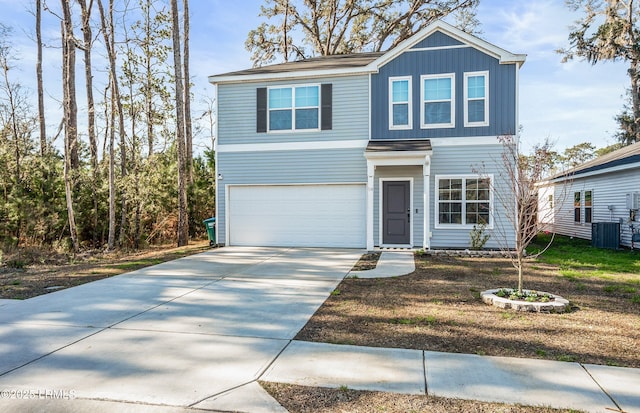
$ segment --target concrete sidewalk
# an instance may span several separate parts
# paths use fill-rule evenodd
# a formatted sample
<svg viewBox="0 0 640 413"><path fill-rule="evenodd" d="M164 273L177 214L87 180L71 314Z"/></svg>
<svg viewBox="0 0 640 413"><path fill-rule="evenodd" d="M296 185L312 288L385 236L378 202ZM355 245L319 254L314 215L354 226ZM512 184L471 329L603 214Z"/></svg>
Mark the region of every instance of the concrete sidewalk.
<svg viewBox="0 0 640 413"><path fill-rule="evenodd" d="M293 341L260 379L266 381L312 386L337 388L344 385L352 389L403 393L536 406L576 409L588 412L607 413L619 411L630 413L640 413L640 369L635 369L539 360L444 353L414 350L364 347Z"/></svg>
<svg viewBox="0 0 640 413"><path fill-rule="evenodd" d="M169 413L202 411L277 412L286 411L259 386L258 380L317 386L348 388L566 408L605 413L618 411L640 413L640 370L572 363L432 352L428 351L361 347L297 341L293 338L358 260L363 251L318 249L233 248L227 247L27 300L0 302L0 412L146 412ZM372 276L398 276L413 264L413 254L404 252L385 252Z"/></svg>

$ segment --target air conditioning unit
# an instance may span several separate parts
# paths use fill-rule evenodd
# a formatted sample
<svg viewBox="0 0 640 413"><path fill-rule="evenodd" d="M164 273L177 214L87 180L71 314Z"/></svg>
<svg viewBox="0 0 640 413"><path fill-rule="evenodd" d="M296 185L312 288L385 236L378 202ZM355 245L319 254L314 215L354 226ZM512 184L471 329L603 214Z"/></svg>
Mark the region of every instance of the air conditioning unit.
<svg viewBox="0 0 640 413"><path fill-rule="evenodd" d="M636 210L640 209L640 193L636 192L632 193L630 193L626 194L626 203L627 209L632 210Z"/></svg>

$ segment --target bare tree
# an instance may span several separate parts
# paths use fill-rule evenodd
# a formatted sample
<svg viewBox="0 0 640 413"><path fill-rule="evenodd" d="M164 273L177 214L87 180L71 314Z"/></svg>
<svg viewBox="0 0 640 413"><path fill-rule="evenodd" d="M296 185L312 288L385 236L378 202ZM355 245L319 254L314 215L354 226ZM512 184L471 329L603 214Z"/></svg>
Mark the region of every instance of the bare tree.
<svg viewBox="0 0 640 413"><path fill-rule="evenodd" d="M498 137L503 147L500 159L495 161L500 172L497 182L491 182L492 190L495 198L504 211L504 218L509 224L505 226L497 226L494 231L498 237L496 240L504 251L507 252L518 275L518 292L522 293L523 288L525 267L527 259L535 258L544 252L550 244L535 254L527 254L527 248L540 232L545 229L546 223L551 222L555 212L564 199L563 193L558 192L552 208L539 209L539 184L548 176L555 164L552 144L547 140L543 143L534 147L531 155L525 156L520 153L517 141L512 135ZM486 167L483 165L475 170L481 175L486 175ZM513 242L510 234L516 234Z"/></svg>
<svg viewBox="0 0 640 413"><path fill-rule="evenodd" d="M110 80L112 91L112 111L116 112L118 116L118 130L120 135L121 161L121 169L123 177L126 175L126 137L123 110L119 87L115 47L115 41L113 29L113 0L109 1L109 22L107 19L102 2L102 0L97 0L100 15L101 25L109 62ZM115 231L115 205L112 203L116 192L111 190L115 177L110 165L110 211L109 234L109 249L113 248L115 242L111 238L112 231ZM126 222L126 192L123 188L121 203L121 213L120 242L124 237L124 229ZM114 154L110 152L110 163L114 158ZM112 152L114 143L112 138L110 148ZM113 222L111 219L113 213Z"/></svg>
<svg viewBox="0 0 640 413"><path fill-rule="evenodd" d="M99 205L97 191L99 177L98 160L98 153L96 133L95 110L93 91L92 54L93 40L91 24L91 14L93 7L93 0L87 4L86 0L77 0L81 10L83 42L79 47L84 53L85 81L87 100L88 132L91 165L93 205L92 230L94 247L98 243L97 236Z"/></svg>
<svg viewBox="0 0 640 413"><path fill-rule="evenodd" d="M177 232L178 246L182 246L187 245L189 236L188 230L187 192L186 187L188 178L186 165L184 115L184 90L183 86L184 82L182 67L179 16L177 0L171 0L172 28L174 65L176 96L176 137L178 152L178 227Z"/></svg>
<svg viewBox="0 0 640 413"><path fill-rule="evenodd" d="M73 37L73 26L71 20L71 15L68 3L62 0L63 14L63 20L61 24L62 42L63 100L64 122L64 165L63 172L65 187L65 194L70 235L74 252L79 251L79 247L73 202L73 175L79 164L77 148L77 109L75 95L75 43Z"/></svg>

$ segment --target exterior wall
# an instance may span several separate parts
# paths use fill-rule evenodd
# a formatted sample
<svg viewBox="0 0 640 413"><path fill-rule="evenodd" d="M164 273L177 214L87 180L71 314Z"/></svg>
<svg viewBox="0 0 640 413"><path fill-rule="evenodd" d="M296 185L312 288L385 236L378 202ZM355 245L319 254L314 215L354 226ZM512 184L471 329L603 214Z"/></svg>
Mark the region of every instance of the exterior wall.
<svg viewBox="0 0 640 413"><path fill-rule="evenodd" d="M218 176L222 175L222 179L218 178L217 195L217 209L218 239L222 244L226 238L226 185L257 184L300 184L323 183L367 183L364 144L362 148L313 150L241 152L218 153L217 168Z"/></svg>
<svg viewBox="0 0 640 413"><path fill-rule="evenodd" d="M629 220L630 214L626 204L626 194L640 191L640 164L638 167L630 170L608 173L604 172L590 177L577 177L565 184L559 183L553 184L554 192L555 213L553 231L559 234L586 239L591 239L591 223L584 223L584 200L581 201L581 223L574 222L574 211L573 200L574 192L592 191L593 213L591 222L618 222L622 219L621 228L621 244L631 248L631 231L629 227ZM640 229L640 212L633 223L636 229ZM609 210L610 205L613 209Z"/></svg>
<svg viewBox="0 0 640 413"><path fill-rule="evenodd" d="M313 142L335 140L367 139L369 135L369 115L368 76L358 76L264 82L229 84L218 85L217 95L218 103L218 145L297 142ZM256 92L257 88L281 85L320 84L329 83L333 84L333 130L315 131L281 132L256 133Z"/></svg>
<svg viewBox="0 0 640 413"><path fill-rule="evenodd" d="M366 183L366 161L363 154L369 135L369 76L352 76L289 81L224 84L217 86L218 115L217 168L218 179L217 184L217 228L218 240L223 244L226 239L226 185L246 184ZM333 83L333 95L332 110L333 130L306 132L256 133L256 88L279 85L320 84ZM362 141L358 148L353 145L340 149L340 145L346 141ZM292 150L291 145L302 145L302 149Z"/></svg>
<svg viewBox="0 0 640 413"><path fill-rule="evenodd" d="M515 243L515 233L512 225L508 218L514 214L515 200L513 202L513 208L509 208L512 199L509 195L510 191L510 184L505 180L501 158L503 150L502 144L482 145L446 146L446 139L442 139L442 143L434 142L433 154L431 160L431 172L429 186L431 204L430 208L431 248L470 248L470 227L464 226L458 228L436 228L435 205L437 201L436 175L473 175L478 173L483 162L485 166L482 175L493 175L492 191L493 203L493 228L485 231L491 236L484 248L512 248Z"/></svg>
<svg viewBox="0 0 640 413"><path fill-rule="evenodd" d="M516 73L517 69L515 64L499 64L497 59L470 47L419 51L407 51L381 68L378 74L372 75L372 139L407 139L445 137L498 136L516 133ZM455 73L455 128L420 129L420 76L428 74ZM479 127L464 127L464 72L489 71L489 126ZM412 76L412 129L404 130L389 130L389 77Z"/></svg>

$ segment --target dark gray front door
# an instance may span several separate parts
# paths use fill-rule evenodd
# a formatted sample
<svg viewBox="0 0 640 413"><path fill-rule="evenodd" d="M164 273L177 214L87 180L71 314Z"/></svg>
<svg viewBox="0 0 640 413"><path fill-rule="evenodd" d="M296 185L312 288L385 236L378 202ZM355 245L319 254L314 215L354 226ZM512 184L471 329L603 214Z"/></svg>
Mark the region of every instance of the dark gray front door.
<svg viewBox="0 0 640 413"><path fill-rule="evenodd" d="M390 244L405 245L410 244L410 228L411 224L410 203L410 181L383 181L383 244L392 245Z"/></svg>

